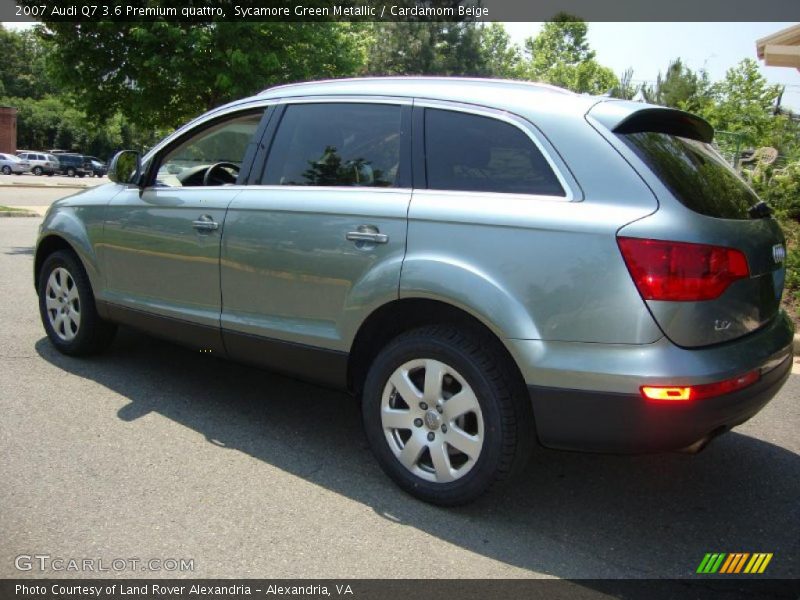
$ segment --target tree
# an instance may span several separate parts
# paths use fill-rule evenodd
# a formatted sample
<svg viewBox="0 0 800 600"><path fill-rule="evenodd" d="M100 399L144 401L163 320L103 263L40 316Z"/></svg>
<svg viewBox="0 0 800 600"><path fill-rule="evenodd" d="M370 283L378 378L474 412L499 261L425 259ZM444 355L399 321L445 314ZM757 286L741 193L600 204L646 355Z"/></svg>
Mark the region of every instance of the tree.
<svg viewBox="0 0 800 600"><path fill-rule="evenodd" d="M510 37L502 23L492 22L480 30L480 51L483 58L484 69L487 76L513 79L523 77L522 60L522 55L518 46L512 43Z"/></svg>
<svg viewBox="0 0 800 600"><path fill-rule="evenodd" d="M0 55L3 61L0 70L0 94L14 97L39 99L55 91L50 79L47 75L47 58L52 49L41 40L32 31L9 31L0 25Z"/></svg>
<svg viewBox="0 0 800 600"><path fill-rule="evenodd" d="M376 75L480 75L485 72L481 43L481 30L474 22L406 21L387 23L375 23L368 35L369 43L365 73Z"/></svg>
<svg viewBox="0 0 800 600"><path fill-rule="evenodd" d="M528 38L525 43L528 58L526 69L527 78L563 87L580 93L604 94L616 86L618 81L612 70L599 64L595 59L595 53L589 46L587 38L588 27L585 21L563 13L543 25L541 32L534 38Z"/></svg>
<svg viewBox="0 0 800 600"><path fill-rule="evenodd" d="M775 124L773 108L780 91L780 86L768 84L760 73L756 61L748 58L726 72L725 78L711 86L711 95L714 102L703 110L703 114L716 129L740 134L745 142L754 145L761 145L770 135Z"/></svg>
<svg viewBox="0 0 800 600"><path fill-rule="evenodd" d="M617 85L610 90L610 95L615 98L627 100L632 100L640 90L640 88L633 84L633 69L629 68L619 77Z"/></svg>
<svg viewBox="0 0 800 600"><path fill-rule="evenodd" d="M355 28L346 23L276 23L258 22L192 23L156 21L152 22L92 22L74 23L48 22L39 31L41 37L59 48L52 67L57 80L92 114L103 120L118 111L133 122L150 127L173 127L204 111L237 98L250 95L274 84L354 74L365 59Z"/></svg>
<svg viewBox="0 0 800 600"><path fill-rule="evenodd" d="M680 109L698 113L703 111L708 105L711 99L710 89L711 85L706 71L702 70L696 73L684 64L679 57L670 62L664 74L659 72L654 86L642 85L642 95L647 102Z"/></svg>

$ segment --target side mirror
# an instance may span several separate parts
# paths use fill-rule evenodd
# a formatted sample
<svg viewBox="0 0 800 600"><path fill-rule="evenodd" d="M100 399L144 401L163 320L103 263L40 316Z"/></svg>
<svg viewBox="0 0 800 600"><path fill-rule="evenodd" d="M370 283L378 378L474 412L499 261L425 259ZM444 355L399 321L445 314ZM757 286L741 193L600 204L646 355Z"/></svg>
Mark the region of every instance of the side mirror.
<svg viewBox="0 0 800 600"><path fill-rule="evenodd" d="M138 152L130 150L124 150L117 153L113 158L109 166L107 175L110 180L116 183L123 184L138 184L138 178L141 171L141 158Z"/></svg>

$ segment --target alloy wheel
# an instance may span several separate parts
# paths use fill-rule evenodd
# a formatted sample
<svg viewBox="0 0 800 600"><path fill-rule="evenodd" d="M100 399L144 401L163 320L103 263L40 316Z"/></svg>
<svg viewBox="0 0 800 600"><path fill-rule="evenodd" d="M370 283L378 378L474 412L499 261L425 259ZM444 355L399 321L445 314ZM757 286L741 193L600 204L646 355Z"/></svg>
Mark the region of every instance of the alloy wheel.
<svg viewBox="0 0 800 600"><path fill-rule="evenodd" d="M81 310L79 294L76 283L69 271L61 266L52 271L48 279L45 294L46 309L50 325L60 339L68 342L73 340L79 331L81 319Z"/></svg>
<svg viewBox="0 0 800 600"><path fill-rule="evenodd" d="M477 396L462 375L449 365L435 359L416 359L403 364L395 370L384 387L381 403L381 420L387 443L397 459L408 471L425 480L438 483L446 483L460 479L472 469L480 456L484 440L484 422Z"/></svg>

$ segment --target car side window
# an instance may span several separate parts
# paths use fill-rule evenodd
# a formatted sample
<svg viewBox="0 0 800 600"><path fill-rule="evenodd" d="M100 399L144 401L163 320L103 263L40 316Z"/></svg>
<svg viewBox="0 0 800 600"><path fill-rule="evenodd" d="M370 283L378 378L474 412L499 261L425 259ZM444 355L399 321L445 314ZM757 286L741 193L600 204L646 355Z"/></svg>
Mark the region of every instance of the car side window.
<svg viewBox="0 0 800 600"><path fill-rule="evenodd" d="M391 187L397 185L401 156L401 109L400 105L357 103L320 103L316 104L294 104L287 106L274 138L261 182L266 185Z"/></svg>
<svg viewBox="0 0 800 600"><path fill-rule="evenodd" d="M235 183L247 149L259 127L263 114L262 110L228 118L209 127L204 127L200 132L185 139L170 149L162 156L155 175L155 187L177 187L230 184ZM218 165L213 174L213 181L209 182L205 176L213 165Z"/></svg>
<svg viewBox="0 0 800 600"><path fill-rule="evenodd" d="M494 118L462 112L427 108L425 112L425 145L427 184L428 189L566 196L565 191L545 158L534 142L517 126Z"/></svg>

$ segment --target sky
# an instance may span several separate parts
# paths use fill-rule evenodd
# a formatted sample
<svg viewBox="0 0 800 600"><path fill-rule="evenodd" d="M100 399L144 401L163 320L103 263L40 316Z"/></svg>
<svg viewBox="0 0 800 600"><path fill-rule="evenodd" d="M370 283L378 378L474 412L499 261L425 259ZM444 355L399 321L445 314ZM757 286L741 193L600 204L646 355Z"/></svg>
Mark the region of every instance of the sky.
<svg viewBox="0 0 800 600"><path fill-rule="evenodd" d="M789 26L794 23L589 23L588 41L596 53L598 61L620 75L629 67L634 71L634 83L655 81L659 71L663 72L672 59L679 57L694 71L705 67L713 81L723 78L726 71L746 57L757 59L755 41ZM761 72L769 82L786 86L782 103L800 113L800 73L795 69L765 66L759 61ZM523 44L526 37L535 36L541 27L541 23L504 23L514 43ZM23 23L2 23L7 27L17 28L27 26Z"/></svg>

